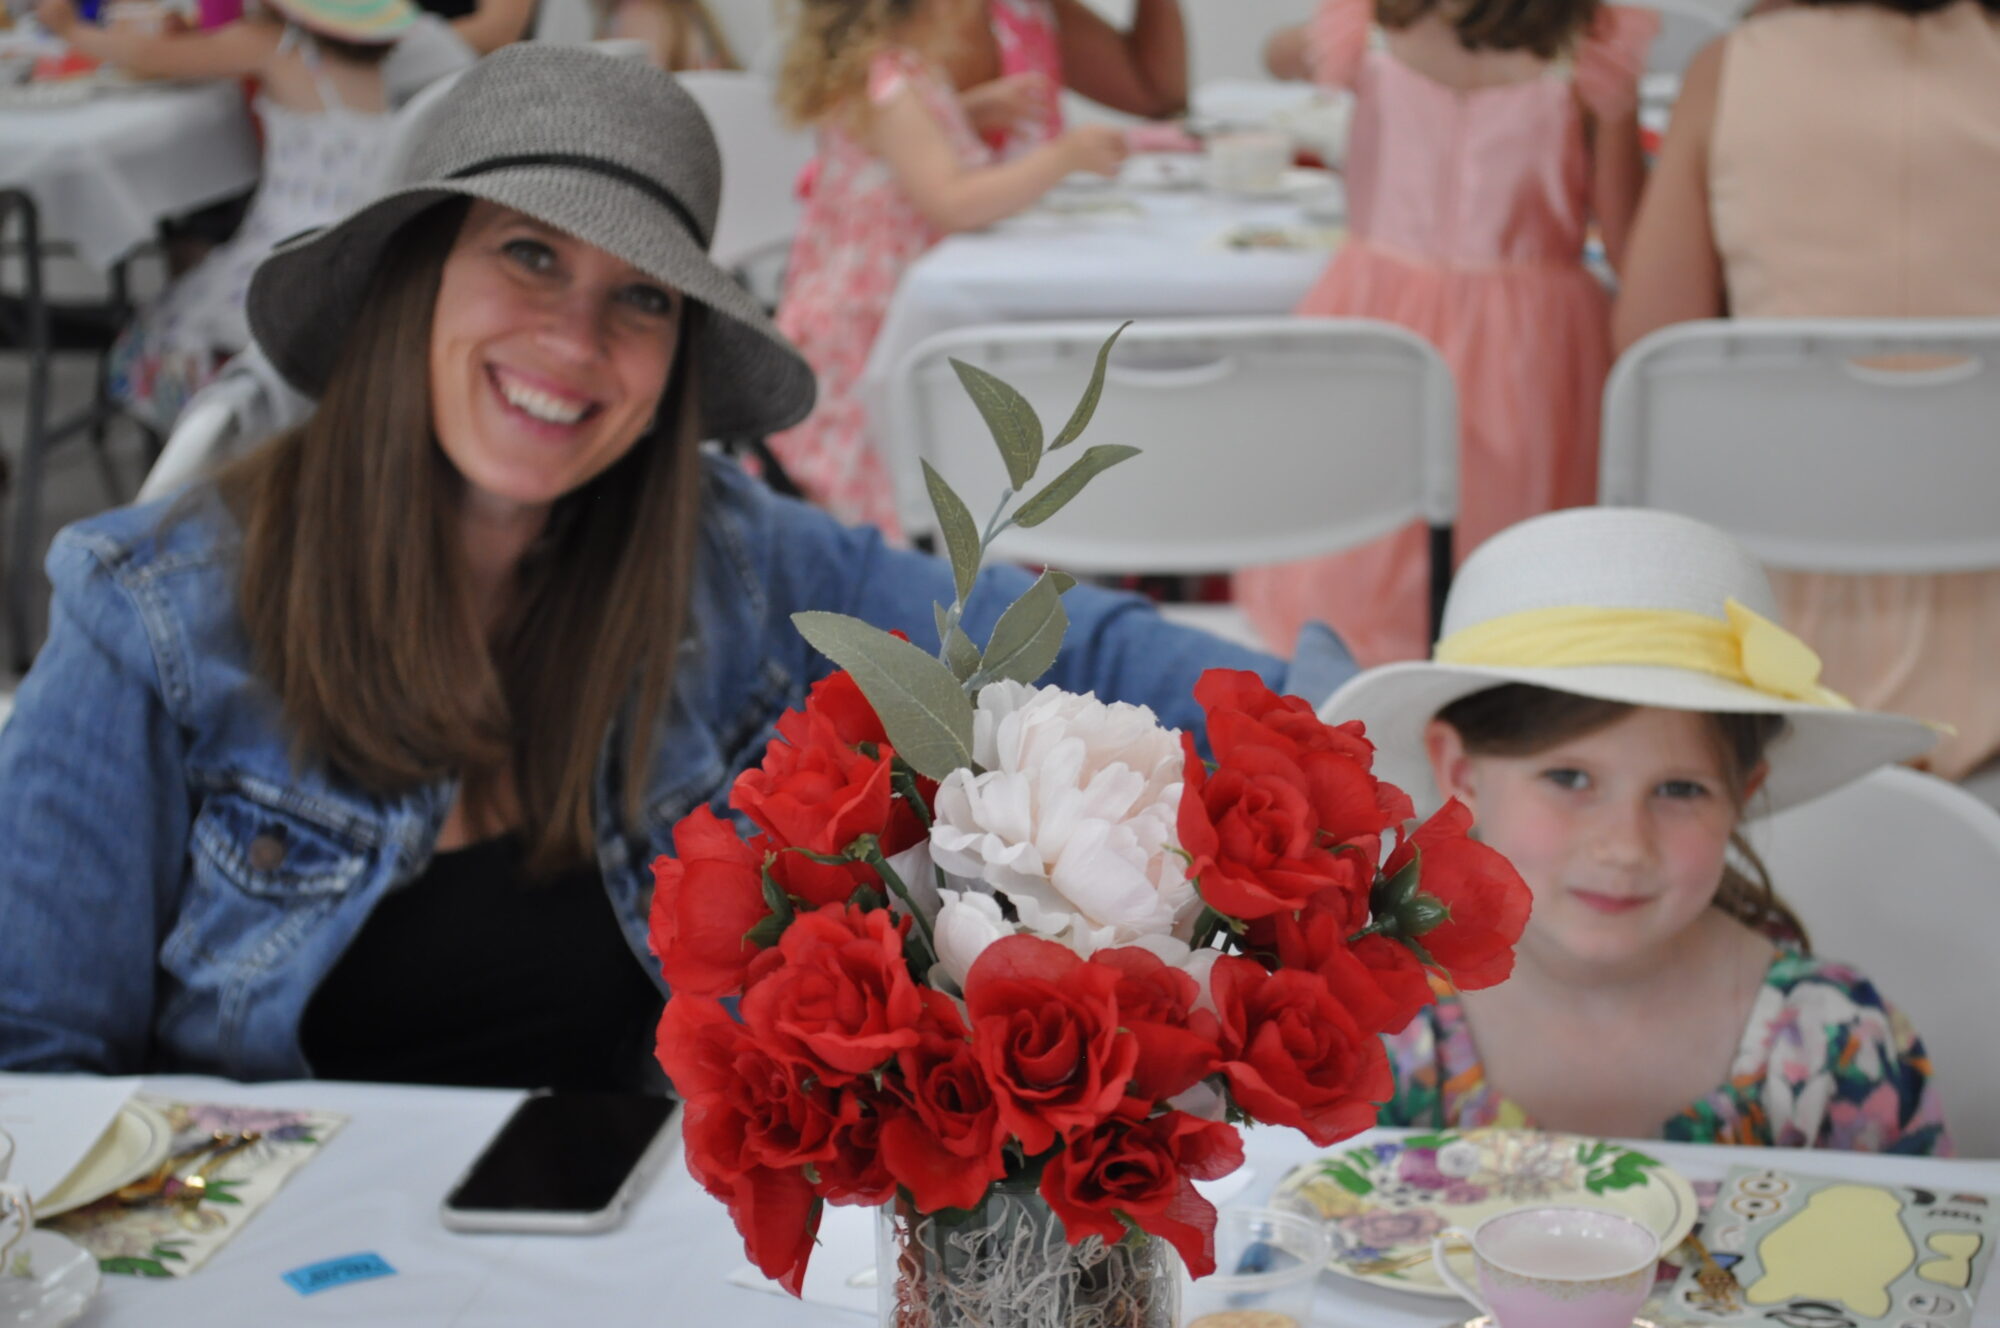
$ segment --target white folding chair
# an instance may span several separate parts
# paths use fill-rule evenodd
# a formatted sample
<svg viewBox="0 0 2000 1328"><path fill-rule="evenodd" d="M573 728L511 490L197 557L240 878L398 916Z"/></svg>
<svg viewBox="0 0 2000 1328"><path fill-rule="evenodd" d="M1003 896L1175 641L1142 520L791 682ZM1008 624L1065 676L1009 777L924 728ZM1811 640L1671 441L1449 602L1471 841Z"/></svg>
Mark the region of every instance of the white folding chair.
<svg viewBox="0 0 2000 1328"><path fill-rule="evenodd" d="M1421 518L1432 528L1433 615L1450 571L1450 529L1457 512L1457 412L1450 371L1428 342L1400 327L1370 320L1282 317L1145 322L1126 328L1112 355L1096 415L1081 444L1045 459L1036 484L1048 483L1091 444L1127 443L1143 450L1042 526L1008 529L992 543L994 557L1084 573L1174 573L1225 570L1305 558L1349 548ZM936 530L919 461L928 460L984 520L1007 479L987 428L948 363L956 357L998 375L1024 394L1052 437L1068 418L1114 321L990 324L939 334L910 349L893 373L886 447L902 523L915 536Z"/></svg>
<svg viewBox="0 0 2000 1328"><path fill-rule="evenodd" d="M142 483L137 501L160 498L194 481L234 454L304 420L312 408L311 400L290 387L254 344L231 360L214 381L193 395L177 420L164 448Z"/></svg>
<svg viewBox="0 0 2000 1328"><path fill-rule="evenodd" d="M1699 0L1634 0L1640 7L1654 10L1661 18L1660 31L1648 50L1645 68L1647 74L1665 74L1677 78L1697 53L1716 38L1727 33L1732 25L1731 11L1727 3Z"/></svg>
<svg viewBox="0 0 2000 1328"><path fill-rule="evenodd" d="M1599 497L1603 503L1681 511L1730 531L1771 567L1841 573L1932 573L2000 568L2000 522L1993 511L2000 473L2000 320L1746 320L1697 321L1662 329L1631 347L1617 363L1605 391Z"/></svg>
<svg viewBox="0 0 2000 1328"><path fill-rule="evenodd" d="M762 74L736 71L692 71L678 76L682 85L695 97L715 134L723 165L722 192L716 230L709 251L718 264L742 274L754 268L761 273L767 262L782 261L798 225L801 210L795 192L797 177L816 152L812 134L785 124L777 107L775 84ZM775 304L775 283L749 283L768 306Z"/></svg>
<svg viewBox="0 0 2000 1328"><path fill-rule="evenodd" d="M596 35L598 20L590 0L537 0L536 14L531 33L532 40L562 44L582 44L590 42Z"/></svg>
<svg viewBox="0 0 2000 1328"><path fill-rule="evenodd" d="M449 24L434 14L424 13L397 42L382 63L382 75L391 108L400 108L425 88L441 79L457 74L477 61L477 54Z"/></svg>
<svg viewBox="0 0 2000 1328"><path fill-rule="evenodd" d="M1948 1126L1962 1155L2000 1158L2000 1043L1993 1034L1993 1010L2000 1005L2000 973L1992 958L2000 927L2000 814L1949 782L1899 767L1882 769L1828 795L1748 824L1749 838L1769 868L1774 884L1806 924L1816 953L1857 965L1913 1023L1931 1056Z"/></svg>

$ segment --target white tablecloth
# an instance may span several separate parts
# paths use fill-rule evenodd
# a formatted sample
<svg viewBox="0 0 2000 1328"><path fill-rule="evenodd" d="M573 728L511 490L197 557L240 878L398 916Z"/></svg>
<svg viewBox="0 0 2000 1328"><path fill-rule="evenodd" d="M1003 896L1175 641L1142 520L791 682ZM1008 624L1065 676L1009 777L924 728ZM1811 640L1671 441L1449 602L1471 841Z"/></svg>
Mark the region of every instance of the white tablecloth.
<svg viewBox="0 0 2000 1328"><path fill-rule="evenodd" d="M23 186L38 205L43 241L70 241L87 264L103 270L153 236L159 220L182 214L251 188L259 177L259 154L240 84L224 83L120 89L71 104L35 108L0 104L0 186Z"/></svg>
<svg viewBox="0 0 2000 1328"><path fill-rule="evenodd" d="M744 1263L741 1244L722 1207L697 1188L678 1158L668 1164L619 1232L583 1237L463 1235L444 1231L437 1218L438 1200L519 1098L519 1093L309 1082L245 1086L200 1078L149 1079L147 1089L197 1100L331 1109L351 1114L349 1122L211 1262L187 1278L161 1281L110 1276L81 1328L213 1328L217 1325L367 1324L372 1328L549 1328L553 1325L623 1328L798 1328L865 1324L867 1318L731 1285L725 1277ZM1693 1179L1720 1179L1735 1161L1774 1157L1795 1170L1956 1190L2000 1192L2000 1164L1827 1153L1813 1155L1652 1143L1645 1146ZM1321 1277L1315 1328L1435 1328L1455 1316L1456 1304L1348 1283L1330 1274ZM301 1296L280 1279L284 1271L362 1251L380 1254L397 1274ZM1317 1152L1293 1131L1250 1130L1246 1150L1254 1172L1243 1201L1266 1196L1289 1166ZM2000 1328L2000 1296L1989 1291L1975 1320L1976 1328Z"/></svg>
<svg viewBox="0 0 2000 1328"><path fill-rule="evenodd" d="M899 285L864 372L862 395L874 421L886 421L887 389L900 358L924 339L943 331L981 323L1108 317L1120 318L1277 315L1291 312L1331 258L1327 249L1236 250L1218 241L1238 225L1300 226L1305 221L1295 201L1251 201L1202 192L1120 189L1137 212L1055 212L1040 208L982 231L949 237L910 267Z"/></svg>

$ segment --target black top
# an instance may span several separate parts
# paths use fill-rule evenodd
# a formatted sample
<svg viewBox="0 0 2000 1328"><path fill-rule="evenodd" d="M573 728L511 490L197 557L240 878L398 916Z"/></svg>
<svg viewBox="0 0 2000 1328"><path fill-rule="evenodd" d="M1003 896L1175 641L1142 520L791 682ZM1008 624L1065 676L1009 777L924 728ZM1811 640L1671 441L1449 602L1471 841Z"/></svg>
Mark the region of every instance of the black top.
<svg viewBox="0 0 2000 1328"><path fill-rule="evenodd" d="M467 16L475 12L477 5L476 0L415 0L418 9L435 15L448 21Z"/></svg>
<svg viewBox="0 0 2000 1328"><path fill-rule="evenodd" d="M520 843L507 836L436 854L424 876L383 899L309 1001L300 1026L301 1046L316 1075L327 1078L452 1085L603 1090L636 1090L647 1083L653 1034L663 999L621 931L598 873L589 867L533 883L522 878Z"/></svg>

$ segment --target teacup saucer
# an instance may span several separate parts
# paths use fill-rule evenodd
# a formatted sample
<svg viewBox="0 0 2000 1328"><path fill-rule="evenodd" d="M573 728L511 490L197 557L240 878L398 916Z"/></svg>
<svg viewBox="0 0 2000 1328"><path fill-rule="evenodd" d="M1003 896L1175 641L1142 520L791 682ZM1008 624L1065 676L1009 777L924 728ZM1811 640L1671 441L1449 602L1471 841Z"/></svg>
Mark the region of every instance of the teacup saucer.
<svg viewBox="0 0 2000 1328"><path fill-rule="evenodd" d="M1446 1326L1446 1328L1495 1328L1495 1321L1488 1316L1482 1315L1468 1320L1457 1322ZM1632 1328L1665 1328L1653 1320L1641 1317L1633 1320Z"/></svg>
<svg viewBox="0 0 2000 1328"><path fill-rule="evenodd" d="M4 1267L0 1267L0 1328L61 1328L78 1320L98 1290L101 1279L96 1259L57 1231L33 1230L7 1254Z"/></svg>

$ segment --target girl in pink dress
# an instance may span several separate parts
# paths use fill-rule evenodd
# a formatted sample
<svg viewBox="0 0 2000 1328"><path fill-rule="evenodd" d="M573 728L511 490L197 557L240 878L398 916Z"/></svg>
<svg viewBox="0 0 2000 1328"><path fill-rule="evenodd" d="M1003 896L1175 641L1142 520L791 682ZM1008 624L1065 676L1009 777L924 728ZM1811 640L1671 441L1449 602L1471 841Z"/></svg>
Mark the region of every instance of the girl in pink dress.
<svg viewBox="0 0 2000 1328"><path fill-rule="evenodd" d="M956 0L803 0L780 80L782 108L797 122L816 125L819 145L815 180L793 249L776 322L819 375L818 405L807 421L767 440L788 475L810 499L847 521L871 523L898 535L889 471L869 435L856 387L902 271L946 233L982 227L1028 207L1072 171L1112 174L1126 153L1122 134L1105 126L1076 127L1003 164L993 164L933 55Z"/></svg>
<svg viewBox="0 0 2000 1328"><path fill-rule="evenodd" d="M1309 26L1274 37L1267 55L1276 73L1305 72L1324 85L1353 88L1357 100L1346 167L1351 235L1299 308L1300 314L1373 317L1401 324L1431 339L1454 371L1461 419L1459 555L1526 516L1594 500L1600 399L1610 360L1608 295L1581 260L1587 230L1594 217L1612 265L1619 264L1643 179L1637 120L1637 80L1658 21L1654 14L1575 0L1520 6L1501 0L1324 0ZM1364 666L1428 654L1428 567L1424 529L1414 526L1346 554L1238 574L1236 597L1269 642L1290 641L1305 619L1322 618L1342 634ZM1328 446L1339 446L1339 421L1329 421ZM1386 35L1370 43L1378 20Z"/></svg>

